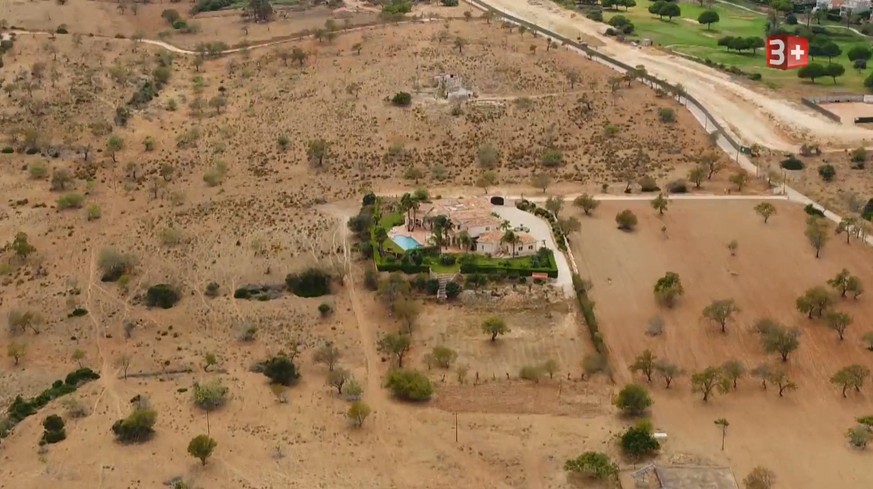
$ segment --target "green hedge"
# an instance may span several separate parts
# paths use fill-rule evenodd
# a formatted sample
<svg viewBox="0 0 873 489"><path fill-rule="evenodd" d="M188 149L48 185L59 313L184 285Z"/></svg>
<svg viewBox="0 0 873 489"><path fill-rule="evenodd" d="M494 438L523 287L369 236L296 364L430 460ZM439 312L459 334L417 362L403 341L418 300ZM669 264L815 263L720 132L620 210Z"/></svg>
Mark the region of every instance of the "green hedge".
<svg viewBox="0 0 873 489"><path fill-rule="evenodd" d="M504 273L508 274L512 273L516 273L520 276L530 276L535 273L544 273L553 278L557 278L558 272L556 268L530 268L514 266L504 266L497 264L466 263L461 265L461 273L469 274L472 273L480 273L489 274Z"/></svg>
<svg viewBox="0 0 873 489"><path fill-rule="evenodd" d="M573 282L578 301L593 344L597 352L605 357L607 353L606 345L600 332L594 310L594 302L590 300L578 274L573 274Z"/></svg>
<svg viewBox="0 0 873 489"><path fill-rule="evenodd" d="M77 389L78 386L91 380L98 379L100 375L87 368L81 368L69 374L64 381L58 380L53 383L51 387L45 390L37 396L27 400L23 399L20 395L16 397L7 410L8 417L7 428L10 428L29 416L36 414L37 411L53 400L73 392ZM0 431L0 439L8 434L9 430Z"/></svg>

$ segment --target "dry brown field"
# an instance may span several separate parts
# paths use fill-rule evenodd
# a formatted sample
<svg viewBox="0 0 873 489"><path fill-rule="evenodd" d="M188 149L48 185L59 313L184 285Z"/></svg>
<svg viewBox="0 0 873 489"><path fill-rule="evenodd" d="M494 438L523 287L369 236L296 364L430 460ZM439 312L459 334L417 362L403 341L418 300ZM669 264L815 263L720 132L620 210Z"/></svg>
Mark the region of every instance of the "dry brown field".
<svg viewBox="0 0 873 489"><path fill-rule="evenodd" d="M662 217L645 202L604 202L595 212L595 217L582 218L582 230L571 238L573 251L582 275L592 281L591 294L618 383L639 380L627 367L645 348L689 372L670 389L655 384L654 424L669 433L671 448L681 449L693 446L716 458L721 434L712 421L723 416L731 422L724 459L740 477L755 465L767 465L779 475L779 487L868 487L873 480L865 469L869 460L848 447L844 434L855 418L873 410L869 386L845 399L829 381L836 369L854 363L873 367L873 358L860 339L870 328L865 319L873 310L869 296L839 301L836 307L855 317L843 342L819 321L810 320L795 310L795 299L810 287L823 284L845 267L867 283L873 280L872 250L855 241L847 245L844 238L832 237L818 260L803 234L805 214L799 205L777 203L778 213L765 224L753 210L754 200L675 202ZM778 363L778 356L764 354L752 325L765 316L802 329L799 348L784 365L799 388L780 399L772 387L764 391L754 379L741 380L738 391L718 396L705 404L690 390L689 373L736 358L750 369L765 362ZM725 334L702 318L702 309L715 299L733 298L742 310ZM655 281L669 271L679 273L686 293L673 309L658 307L652 294ZM615 228L614 214L629 208L641 219L637 230L628 234ZM665 334L654 338L645 334L649 320L657 315L665 320ZM736 256L731 256L726 244L735 239L739 245Z"/></svg>

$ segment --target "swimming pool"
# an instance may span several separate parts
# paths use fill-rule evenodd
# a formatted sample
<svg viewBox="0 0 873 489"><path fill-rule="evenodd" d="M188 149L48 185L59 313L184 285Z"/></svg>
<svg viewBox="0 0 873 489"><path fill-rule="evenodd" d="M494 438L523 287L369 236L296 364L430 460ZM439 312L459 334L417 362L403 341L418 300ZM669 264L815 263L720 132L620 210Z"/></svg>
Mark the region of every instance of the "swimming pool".
<svg viewBox="0 0 873 489"><path fill-rule="evenodd" d="M400 235L396 235L391 238L397 245L405 251L407 250L419 248L422 246L418 241L413 238L409 236Z"/></svg>

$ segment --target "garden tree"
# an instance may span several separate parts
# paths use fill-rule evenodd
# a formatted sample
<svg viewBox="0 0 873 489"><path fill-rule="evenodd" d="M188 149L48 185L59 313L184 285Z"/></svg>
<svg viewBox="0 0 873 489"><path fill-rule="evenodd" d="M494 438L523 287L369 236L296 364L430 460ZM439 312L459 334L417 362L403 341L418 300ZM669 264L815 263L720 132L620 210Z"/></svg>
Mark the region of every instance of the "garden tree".
<svg viewBox="0 0 873 489"><path fill-rule="evenodd" d="M362 427L364 422L371 412L371 408L365 403L361 401L355 401L350 407L346 414L348 419L352 422L353 426L360 428Z"/></svg>
<svg viewBox="0 0 873 489"><path fill-rule="evenodd" d="M116 156L117 152L124 148L124 140L119 136L113 134L107 139L106 148L112 158L113 163L117 163Z"/></svg>
<svg viewBox="0 0 873 489"><path fill-rule="evenodd" d="M824 66L823 71L823 75L832 77L833 83L836 84L836 77L841 76L845 74L845 69L842 65L833 63L829 63L828 65Z"/></svg>
<svg viewBox="0 0 873 489"><path fill-rule="evenodd" d="M324 364L328 367L329 371L333 371L335 366L341 357L341 353L338 347L332 341L328 341L314 352L314 362Z"/></svg>
<svg viewBox="0 0 873 489"><path fill-rule="evenodd" d="M491 341L495 342L498 335L503 335L511 331L502 318L494 316L487 319L481 325L483 332L491 335Z"/></svg>
<svg viewBox="0 0 873 489"><path fill-rule="evenodd" d="M711 24L719 22L720 18L717 12L713 10L707 10L698 15L698 22L707 26L707 30L711 30Z"/></svg>
<svg viewBox="0 0 873 489"><path fill-rule="evenodd" d="M764 223L767 223L769 218L773 215L777 213L777 211L774 205L768 202L761 202L754 207L755 212L759 214L764 219Z"/></svg>
<svg viewBox="0 0 873 489"><path fill-rule="evenodd" d="M824 317L826 325L831 329L837 332L840 341L844 341L844 334L849 325L853 322L853 318L848 313L836 311L828 311Z"/></svg>
<svg viewBox="0 0 873 489"><path fill-rule="evenodd" d="M15 254L22 262L26 261L27 257L36 251L36 249L33 245L29 243L27 234L19 231L16 234L11 244L11 248Z"/></svg>
<svg viewBox="0 0 873 489"><path fill-rule="evenodd" d="M387 230L382 227L376 227L373 233L373 238L376 242L377 246L380 256L384 254L384 243L388 238L388 234Z"/></svg>
<svg viewBox="0 0 873 489"><path fill-rule="evenodd" d="M761 466L759 466L752 469L749 473L743 480L744 489L771 489L774 487L776 480L775 474L770 470Z"/></svg>
<svg viewBox="0 0 873 489"><path fill-rule="evenodd" d="M433 387L429 379L423 374L415 370L397 369L392 369L387 376L386 385L392 392L394 396L402 400L413 401L424 401L429 400L433 392Z"/></svg>
<svg viewBox="0 0 873 489"><path fill-rule="evenodd" d="M865 449L872 438L873 440L873 434L868 426L862 425L858 425L848 430L846 436L849 442L854 448L861 449Z"/></svg>
<svg viewBox="0 0 873 489"><path fill-rule="evenodd" d="M654 294L657 301L661 304L665 305L671 309L678 298L684 294L684 290L681 283L679 275L673 272L667 272L663 277L659 278L654 287Z"/></svg>
<svg viewBox="0 0 873 489"><path fill-rule="evenodd" d="M7 356L13 359L15 367L19 365L21 359L25 357L27 352L27 348L26 344L22 342L13 341L8 344L7 349Z"/></svg>
<svg viewBox="0 0 873 489"><path fill-rule="evenodd" d="M343 368L337 368L329 372L328 376L326 381L328 385L337 389L338 394L342 395L343 386L352 378L351 373L347 370Z"/></svg>
<svg viewBox="0 0 873 489"><path fill-rule="evenodd" d="M563 206L563 199L556 197L549 197L546 201L544 207L549 211L557 217L561 210Z"/></svg>
<svg viewBox="0 0 873 489"><path fill-rule="evenodd" d="M308 56L308 54L299 47L294 47L291 52L291 59L297 62L301 68L304 64Z"/></svg>
<svg viewBox="0 0 873 489"><path fill-rule="evenodd" d="M561 230L566 236L581 229L581 223L576 217L570 217L566 219L558 219L556 224L556 228Z"/></svg>
<svg viewBox="0 0 873 489"><path fill-rule="evenodd" d="M319 168L323 166L324 160L328 157L331 143L323 139L310 140L307 144L307 156L312 164Z"/></svg>
<svg viewBox="0 0 873 489"><path fill-rule="evenodd" d="M653 209L658 211L659 215L663 215L664 211L666 211L669 204L669 200L667 196L660 192L650 203Z"/></svg>
<svg viewBox="0 0 873 489"><path fill-rule="evenodd" d="M701 186L703 181L706 177L707 173L707 169L703 166L698 165L689 170L688 176L688 180L695 184L695 188L699 189Z"/></svg>
<svg viewBox="0 0 873 489"><path fill-rule="evenodd" d="M842 388L842 396L847 398L847 389L854 388L856 392L860 392L862 386L865 378L870 376L870 369L864 366L858 364L855 364L844 367L835 373L830 380L837 386Z"/></svg>
<svg viewBox="0 0 873 489"><path fill-rule="evenodd" d="M531 178L531 184L533 187L541 189L544 194L547 188L552 182L552 178L546 173L535 173Z"/></svg>
<svg viewBox="0 0 873 489"><path fill-rule="evenodd" d="M399 368L403 367L403 359L405 355L409 351L411 344L411 339L409 335L400 333L389 333L380 338L377 343L377 348L380 353L390 356L393 356L396 361Z"/></svg>
<svg viewBox="0 0 873 489"><path fill-rule="evenodd" d="M627 209L618 213L615 218L618 228L624 231L632 231L636 226L638 221L637 218L633 212Z"/></svg>
<svg viewBox="0 0 873 489"><path fill-rule="evenodd" d="M770 353L778 353L783 362L787 362L789 354L798 348L800 332L797 328L787 328L778 324L774 324L769 330L761 335L761 343L765 352Z"/></svg>
<svg viewBox="0 0 873 489"><path fill-rule="evenodd" d="M669 389L673 380L674 379L682 374L682 372L678 366L663 360L657 360L654 364L654 369L663 379L665 383L665 387Z"/></svg>
<svg viewBox="0 0 873 489"><path fill-rule="evenodd" d="M715 300L709 305L704 308L703 313L703 317L711 320L719 325L722 333L726 333L726 326L733 318L735 314L741 311L733 299L722 299L720 300Z"/></svg>
<svg viewBox="0 0 873 489"><path fill-rule="evenodd" d="M271 383L277 383L286 386L293 384L300 376L291 358L280 352L281 353L265 362L263 371L264 375L270 379Z"/></svg>
<svg viewBox="0 0 873 489"><path fill-rule="evenodd" d="M625 414L632 416L638 416L644 413L653 403L648 391L644 386L637 384L628 384L622 389L612 403Z"/></svg>
<svg viewBox="0 0 873 489"><path fill-rule="evenodd" d="M458 48L459 53L462 53L463 48L466 44L467 43L465 39L459 36L457 36L454 41L454 47Z"/></svg>
<svg viewBox="0 0 873 489"><path fill-rule="evenodd" d="M577 207L581 208L586 215L590 215L592 211L598 207L600 203L596 200L590 195L586 193L574 198L573 204Z"/></svg>
<svg viewBox="0 0 873 489"><path fill-rule="evenodd" d="M778 388L778 393L779 397L783 397L784 392L794 390L796 390L797 386L788 376L787 372L782 369L774 369L771 374L768 380Z"/></svg>
<svg viewBox="0 0 873 489"><path fill-rule="evenodd" d="M489 187L493 187L497 182L497 175L494 171L486 170L479 176L476 182L476 185L484 190L485 193L487 194Z"/></svg>
<svg viewBox="0 0 873 489"><path fill-rule="evenodd" d="M493 169L499 161L500 156L498 150L491 144L486 143L480 146L477 151L477 157L481 167L488 170Z"/></svg>
<svg viewBox="0 0 873 489"><path fill-rule="evenodd" d="M671 22L673 17L679 17L681 14L681 10L678 4L668 2L659 9L658 13L659 17L667 17Z"/></svg>
<svg viewBox="0 0 873 489"><path fill-rule="evenodd" d="M809 63L808 65L801 67L798 71L798 77L802 79L810 79L813 84L815 83L815 79L826 75L824 66L820 64L816 63Z"/></svg>
<svg viewBox="0 0 873 489"><path fill-rule="evenodd" d="M745 366L739 361L734 359L726 361L721 367L722 374L725 380L729 381L730 385L733 390L737 389L737 381L744 376L746 372Z"/></svg>
<svg viewBox="0 0 873 489"><path fill-rule="evenodd" d="M201 461L202 465L206 465L207 460L211 455L217 445L216 441L207 435L198 435L190 441L187 449L189 454Z"/></svg>
<svg viewBox="0 0 873 489"><path fill-rule="evenodd" d="M741 192L749 179L749 175L746 171L741 169L732 175L728 180L732 183L737 186L737 191Z"/></svg>
<svg viewBox="0 0 873 489"><path fill-rule="evenodd" d="M852 293L854 300L863 292L863 286L858 277L850 274L848 270L844 268L833 278L828 280L827 283L839 292L841 297L846 297L847 293Z"/></svg>
<svg viewBox="0 0 873 489"><path fill-rule="evenodd" d="M869 60L872 53L870 47L863 45L856 45L849 49L847 56L850 61L863 60Z"/></svg>
<svg viewBox="0 0 873 489"><path fill-rule="evenodd" d="M593 452L589 451L583 453L576 458L567 460L564 465L564 470L579 475L596 480L614 480L618 473L618 465L611 461L607 454L600 452Z"/></svg>
<svg viewBox="0 0 873 489"><path fill-rule="evenodd" d="M629 370L634 373L641 372L646 378L648 383L652 383L652 376L655 370L656 361L656 357L650 350L646 349L640 355L636 357L633 363L629 366Z"/></svg>
<svg viewBox="0 0 873 489"><path fill-rule="evenodd" d="M399 319L405 328L407 333L411 335L416 321L420 314L422 309L419 302L406 298L395 301L392 308L395 316Z"/></svg>
<svg viewBox="0 0 873 489"><path fill-rule="evenodd" d="M816 216L810 216L807 220L807 224L805 234L810 243L816 251L815 257L819 259L821 250L822 250L829 238L827 224L824 219Z"/></svg>
<svg viewBox="0 0 873 489"><path fill-rule="evenodd" d="M620 445L624 453L629 456L635 458L641 458L650 455L659 450L660 446L659 442L652 436L652 427L650 422L646 420L641 420L635 425L623 433L620 438Z"/></svg>
<svg viewBox="0 0 873 489"><path fill-rule="evenodd" d="M822 317L826 311L833 305L834 301L833 295L825 288L821 286L817 286L807 290L805 293L796 300L796 307L799 312L807 314L808 318L811 319L815 316Z"/></svg>
<svg viewBox="0 0 873 489"><path fill-rule="evenodd" d="M703 401L707 402L715 389L718 388L720 392L729 392L731 386L729 379L726 378L720 368L710 366L702 371L693 373L691 377L692 391L703 394Z"/></svg>
<svg viewBox="0 0 873 489"><path fill-rule="evenodd" d="M848 217L842 219L838 224L835 229L835 234L845 233L846 237L846 243L850 245L850 239L852 234L855 230L857 222L857 219L853 217Z"/></svg>

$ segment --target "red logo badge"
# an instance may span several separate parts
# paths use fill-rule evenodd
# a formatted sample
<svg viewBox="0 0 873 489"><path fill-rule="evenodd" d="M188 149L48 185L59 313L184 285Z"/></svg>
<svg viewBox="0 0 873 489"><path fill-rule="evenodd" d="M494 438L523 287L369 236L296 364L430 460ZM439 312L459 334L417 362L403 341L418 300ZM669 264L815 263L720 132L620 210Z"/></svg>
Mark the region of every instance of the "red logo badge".
<svg viewBox="0 0 873 489"><path fill-rule="evenodd" d="M781 35L768 37L766 40L766 62L768 67L784 70L788 70L802 67L807 65L809 61L809 43L807 39L802 37L786 35Z"/></svg>

